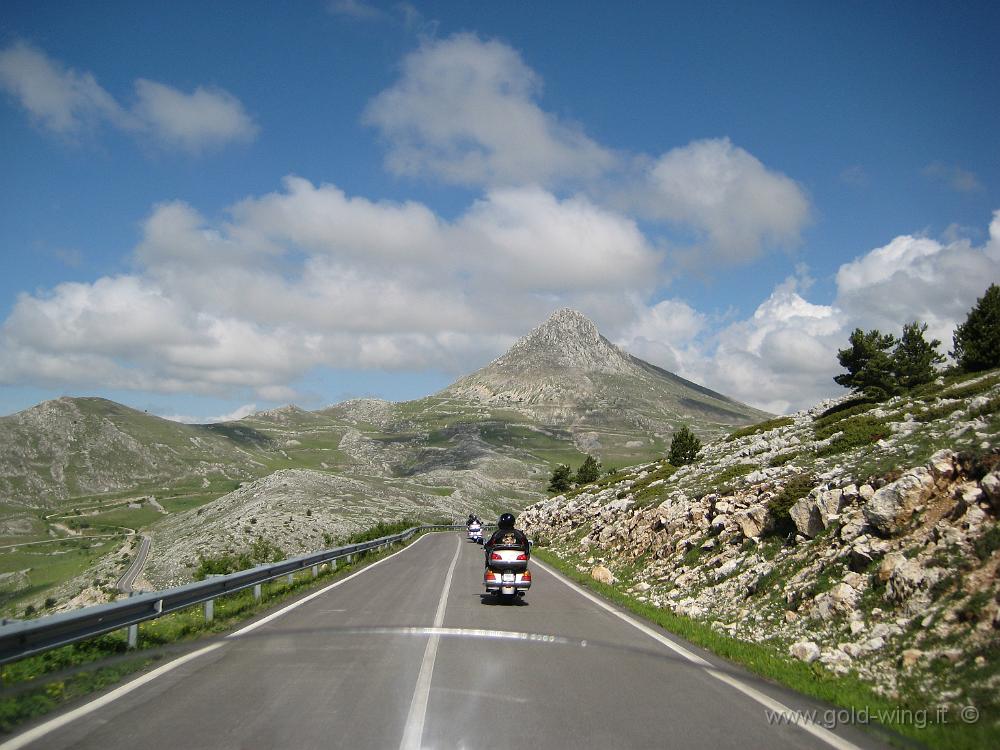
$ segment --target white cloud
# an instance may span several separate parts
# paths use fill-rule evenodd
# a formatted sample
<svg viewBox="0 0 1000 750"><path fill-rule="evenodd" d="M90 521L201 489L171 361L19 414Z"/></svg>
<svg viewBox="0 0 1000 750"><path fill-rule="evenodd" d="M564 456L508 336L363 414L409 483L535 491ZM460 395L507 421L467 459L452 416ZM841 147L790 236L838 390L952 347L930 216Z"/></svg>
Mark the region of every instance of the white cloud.
<svg viewBox="0 0 1000 750"><path fill-rule="evenodd" d="M235 96L221 89L208 90L198 86L190 95L164 84L139 78L135 82L136 102L132 108L126 108L98 83L93 73L69 69L26 42L20 40L0 52L0 86L16 99L40 125L59 135L74 135L104 124L135 134L142 134L165 147L197 152L205 148L237 141L251 141L259 130Z"/></svg>
<svg viewBox="0 0 1000 750"><path fill-rule="evenodd" d="M738 264L759 257L766 245L790 245L799 242L800 233L809 219L809 201L801 186L787 176L769 169L747 151L733 145L727 138L696 141L668 152L649 166L645 185L640 187L634 197L636 207L648 217L691 227L702 235L703 253Z"/></svg>
<svg viewBox="0 0 1000 750"><path fill-rule="evenodd" d="M928 238L903 235L840 267L837 276L837 295L830 306L811 303L802 295L809 284L794 276L779 284L751 316L705 334L706 318L677 300L666 300L647 310L640 307L635 324L625 330L620 342L635 353L682 375L765 410L783 412L807 407L826 397L845 393L831 378L841 370L835 356L855 327L899 334L904 324L915 319L929 324L928 336L942 340L941 352L946 352L952 344L952 332L991 283L1000 282L1000 210L991 220L988 242L977 248L966 240L943 242Z"/></svg>
<svg viewBox="0 0 1000 750"><path fill-rule="evenodd" d="M167 85L139 78L135 83L137 99L133 112L147 127L157 141L165 145L193 152L231 142L249 142L255 138L258 128L235 96L221 89L209 90L199 86L190 95Z"/></svg>
<svg viewBox="0 0 1000 750"><path fill-rule="evenodd" d="M928 238L905 235L895 238L888 244L842 266L837 274L838 302L862 327L898 332L904 322L916 319L928 323L930 335L941 339L945 350L951 347L954 327L963 320L977 298L981 296L990 283L1000 281L1000 211L996 211L990 224L988 241L981 247L975 247L967 240L960 239L947 243Z"/></svg>
<svg viewBox="0 0 1000 750"><path fill-rule="evenodd" d="M541 91L541 79L512 48L495 40L485 41L465 32L443 40L426 41L403 61L400 80L371 100L363 119L378 128L388 145L387 167L395 174L413 176L430 173L448 182L469 185L551 184L570 178L594 179L615 164L615 157L573 126L544 111L535 103Z"/></svg>
<svg viewBox="0 0 1000 750"><path fill-rule="evenodd" d="M55 133L67 135L95 126L103 120L122 126L128 126L131 122L129 115L121 108L111 95L98 84L92 73L69 70L26 42L18 41L0 52L0 86L17 99L37 122Z"/></svg>
<svg viewBox="0 0 1000 750"><path fill-rule="evenodd" d="M580 188L620 209L668 225L686 237L693 233L698 243L688 247L674 245L675 261L739 264L752 260L768 250L796 244L810 216L810 203L802 187L792 179L770 168L726 138L695 141L654 158L639 154L616 153L539 106L542 77L525 63L518 52L504 43L467 33L426 41L403 61L400 79L369 102L363 120L379 130L387 146L386 167L396 175L439 179L454 184L494 187L552 186Z"/></svg>
<svg viewBox="0 0 1000 750"><path fill-rule="evenodd" d="M555 307L570 304L605 313L612 322L626 316L631 295L656 283L657 256L632 221L578 196L561 200L538 188L494 189L451 222L443 220L421 204L380 202L348 196L336 187L288 177L282 191L243 200L228 210L228 221L209 221L188 204L173 202L154 206L134 252L134 274L58 286L46 293L20 296L0 335L0 382L93 383L105 386L169 392L227 393L236 388L268 401L295 395L291 383L315 367L437 369L463 372L491 358Z"/></svg>

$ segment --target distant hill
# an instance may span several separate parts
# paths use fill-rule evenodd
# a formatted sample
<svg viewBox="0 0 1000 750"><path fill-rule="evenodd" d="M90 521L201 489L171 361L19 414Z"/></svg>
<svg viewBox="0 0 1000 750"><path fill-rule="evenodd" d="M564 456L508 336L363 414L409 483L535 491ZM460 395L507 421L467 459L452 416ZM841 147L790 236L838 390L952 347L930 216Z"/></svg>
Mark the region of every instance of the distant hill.
<svg viewBox="0 0 1000 750"><path fill-rule="evenodd" d="M270 438L248 427L228 425L184 425L141 412L102 398L59 398L0 419L0 504L51 507L68 498L113 492L156 483L215 478L242 479L260 473L265 467L259 456L272 448Z"/></svg>

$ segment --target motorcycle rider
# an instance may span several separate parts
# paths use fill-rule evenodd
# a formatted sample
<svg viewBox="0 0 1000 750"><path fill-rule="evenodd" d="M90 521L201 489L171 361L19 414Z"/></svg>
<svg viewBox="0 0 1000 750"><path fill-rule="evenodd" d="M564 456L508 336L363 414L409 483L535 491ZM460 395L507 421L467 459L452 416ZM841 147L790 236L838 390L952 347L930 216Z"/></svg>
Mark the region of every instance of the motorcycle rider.
<svg viewBox="0 0 1000 750"><path fill-rule="evenodd" d="M497 529L484 546L485 551L486 567L489 567L490 553L496 548L522 550L526 555L531 550L528 539L524 532L515 528L515 517L510 513L504 513L499 517Z"/></svg>

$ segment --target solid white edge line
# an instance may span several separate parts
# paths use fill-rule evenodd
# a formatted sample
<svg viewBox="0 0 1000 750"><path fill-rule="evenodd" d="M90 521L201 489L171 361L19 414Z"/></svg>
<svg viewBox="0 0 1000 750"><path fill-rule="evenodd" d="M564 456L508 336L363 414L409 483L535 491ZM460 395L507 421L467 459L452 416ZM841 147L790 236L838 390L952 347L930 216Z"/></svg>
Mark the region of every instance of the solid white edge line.
<svg viewBox="0 0 1000 750"><path fill-rule="evenodd" d="M658 632L620 611L608 603L587 591L536 558L535 563L562 583L615 616L666 646L686 659L704 668L706 673L737 690L767 708L781 713L790 720L790 723L808 732L818 739L839 750L860 750L858 746L813 722L809 721L799 712L794 711L780 702L771 698L736 678L716 670L709 662Z"/></svg>
<svg viewBox="0 0 1000 750"><path fill-rule="evenodd" d="M139 677L80 707L48 721L8 740L0 745L0 750L17 750L29 744L77 719L97 710L183 664L223 646L224 642L217 642L196 651L180 657L146 674ZM427 534L423 534L415 541L394 553L378 560L356 572L273 613L227 636L228 640L251 631L267 623L305 603L415 546Z"/></svg>
<svg viewBox="0 0 1000 750"><path fill-rule="evenodd" d="M50 720L7 741L0 745L0 750L17 750L37 740L55 730L102 707L135 690L149 682L198 657L220 648L225 644L217 642L174 660L117 688L106 694L78 708Z"/></svg>
<svg viewBox="0 0 1000 750"><path fill-rule="evenodd" d="M434 634L428 639L400 743L400 750L420 750L434 666L440 635ZM440 628L443 623L448 598L455 569L462 547L462 541L459 536L457 547L446 576L441 597L434 617L433 628Z"/></svg>

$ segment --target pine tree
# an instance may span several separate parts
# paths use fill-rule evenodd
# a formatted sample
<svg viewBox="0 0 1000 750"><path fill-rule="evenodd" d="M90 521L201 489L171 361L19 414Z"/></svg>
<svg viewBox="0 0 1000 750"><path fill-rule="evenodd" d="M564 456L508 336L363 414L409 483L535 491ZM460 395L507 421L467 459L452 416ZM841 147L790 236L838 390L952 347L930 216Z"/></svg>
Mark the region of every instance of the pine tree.
<svg viewBox="0 0 1000 750"><path fill-rule="evenodd" d="M1000 286L993 283L970 311L965 322L957 327L953 335L954 350L951 354L957 362L960 368L968 372L973 372L1000 367Z"/></svg>
<svg viewBox="0 0 1000 750"><path fill-rule="evenodd" d="M898 384L905 389L933 381L937 374L935 366L944 362L944 358L936 349L942 343L935 338L928 342L923 336L928 326L915 321L904 326L902 335L892 355L893 374Z"/></svg>
<svg viewBox="0 0 1000 750"><path fill-rule="evenodd" d="M575 476L577 484L585 484L596 481L599 478L601 466L599 461L595 460L589 453Z"/></svg>
<svg viewBox="0 0 1000 750"><path fill-rule="evenodd" d="M673 436L670 447L669 460L672 465L677 467L692 463L695 459L701 447L701 442L693 432L684 424Z"/></svg>
<svg viewBox="0 0 1000 750"><path fill-rule="evenodd" d="M898 383L893 373L893 362L890 352L898 342L892 334L882 334L876 329L866 333L857 327L849 338L850 347L838 351L838 361L848 372L834 377L835 382L875 400L883 400L895 394L899 389Z"/></svg>
<svg viewBox="0 0 1000 750"><path fill-rule="evenodd" d="M548 488L549 492L560 493L569 490L571 486L571 470L569 466L561 464L554 469Z"/></svg>

